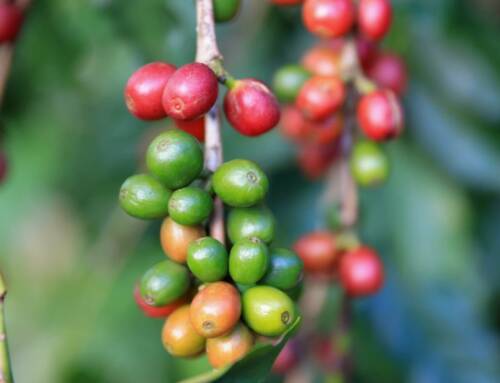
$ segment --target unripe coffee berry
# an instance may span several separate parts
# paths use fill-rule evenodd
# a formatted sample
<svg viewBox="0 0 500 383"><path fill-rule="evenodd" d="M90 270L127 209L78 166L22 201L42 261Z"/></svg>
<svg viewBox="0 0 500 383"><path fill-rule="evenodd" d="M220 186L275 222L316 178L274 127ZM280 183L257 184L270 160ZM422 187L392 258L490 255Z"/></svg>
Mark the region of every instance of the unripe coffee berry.
<svg viewBox="0 0 500 383"><path fill-rule="evenodd" d="M242 358L251 350L254 343L254 337L247 327L240 322L236 326L231 332L220 337L208 339L206 345L207 356L210 363L214 368L220 368L234 363Z"/></svg>
<svg viewBox="0 0 500 383"><path fill-rule="evenodd" d="M170 304L185 294L189 288L190 282L188 271L185 267L169 260L165 260L158 263L148 270L141 279L140 288L141 295L145 302L149 305L158 307Z"/></svg>
<svg viewBox="0 0 500 383"><path fill-rule="evenodd" d="M137 305L142 311L146 316L153 318L165 318L176 310L183 305L187 303L187 298L183 296L172 302L166 305L162 306L152 306L145 302L141 295L139 286L136 286L134 290L134 299Z"/></svg>
<svg viewBox="0 0 500 383"><path fill-rule="evenodd" d="M308 119L316 121L322 120L330 116L338 110L344 103L346 94L344 85L341 79L337 77L314 76L305 82L299 93L296 101L296 105Z"/></svg>
<svg viewBox="0 0 500 383"><path fill-rule="evenodd" d="M279 69L275 74L273 80L273 89L279 101L286 103L293 103L305 81L311 77L311 73L299 65L293 64L289 64Z"/></svg>
<svg viewBox="0 0 500 383"><path fill-rule="evenodd" d="M379 85L380 87L389 89L395 92L399 96L403 95L407 87L407 72L405 63L399 56L387 53L385 54L381 54L376 57L367 69L367 75Z"/></svg>
<svg viewBox="0 0 500 383"><path fill-rule="evenodd" d="M373 186L382 183L387 179L389 172L389 162L385 154L382 150L376 143L369 141L363 141L355 144L351 157L350 164L352 173L357 183L363 186Z"/></svg>
<svg viewBox="0 0 500 383"><path fill-rule="evenodd" d="M205 118L204 116L197 119L187 121L179 120L173 120L177 128L190 134L201 142L204 142L205 138Z"/></svg>
<svg viewBox="0 0 500 383"><path fill-rule="evenodd" d="M197 187L189 186L173 192L168 205L169 216L176 222L183 225L197 225L203 223L211 214L213 207L212 197L204 190Z"/></svg>
<svg viewBox="0 0 500 383"><path fill-rule="evenodd" d="M341 77L341 49L334 49L325 45L318 45L309 50L303 57L301 61L304 68L315 75L324 76L332 76Z"/></svg>
<svg viewBox="0 0 500 383"><path fill-rule="evenodd" d="M187 263L190 270L197 278L203 282L213 282L221 280L226 276L228 269L228 255L225 247L217 240L211 237L204 237L194 241L189 245L188 252Z"/></svg>
<svg viewBox="0 0 500 383"><path fill-rule="evenodd" d="M378 40L384 37L390 28L392 20L392 7L389 0L360 0L358 8L358 23L361 33L367 37L374 40Z"/></svg>
<svg viewBox="0 0 500 383"><path fill-rule="evenodd" d="M7 3L2 3L0 6L0 44L7 43L14 41L21 29L23 23L24 17L22 10L16 5Z"/></svg>
<svg viewBox="0 0 500 383"><path fill-rule="evenodd" d="M129 177L121 187L119 195L119 201L121 206L126 213L134 217L144 219L149 219L162 218L168 214L168 203L171 196L172 192L163 185L155 178L147 174L140 174Z"/></svg>
<svg viewBox="0 0 500 383"><path fill-rule="evenodd" d="M269 251L266 245L260 240L256 238L252 238L250 239L243 239L235 243L230 251L229 262L229 273L232 279L237 283L249 285L254 284L264 276L267 270L269 262Z"/></svg>
<svg viewBox="0 0 500 383"><path fill-rule="evenodd" d="M266 85L259 81L252 79L237 80L232 88L226 93L224 101L224 110L227 118L231 125L240 133L247 136L257 136L267 132L273 128L278 124L280 117L280 110L278 102L273 94Z"/></svg>
<svg viewBox="0 0 500 383"><path fill-rule="evenodd" d="M304 263L304 267L307 272L316 273L327 271L333 267L338 259L339 254L335 237L333 234L327 231L316 231L303 236L295 244L293 248L297 253Z"/></svg>
<svg viewBox="0 0 500 383"><path fill-rule="evenodd" d="M166 117L162 102L163 93L167 82L176 69L173 65L162 62L153 62L142 67L132 74L126 85L124 93L126 105L129 111L135 116L140 119L147 120L157 120Z"/></svg>
<svg viewBox="0 0 500 383"><path fill-rule="evenodd" d="M172 189L177 189L187 185L199 176L203 168L203 155L202 150L198 141L188 133L175 129L171 129L159 135L152 141L147 150L146 157L146 163L149 171L168 187Z"/></svg>
<svg viewBox="0 0 500 383"><path fill-rule="evenodd" d="M185 305L176 310L165 322L162 331L162 341L165 348L171 355L178 357L192 357L201 353L205 347L205 339L196 332L190 321L190 309L189 305Z"/></svg>
<svg viewBox="0 0 500 383"><path fill-rule="evenodd" d="M303 7L303 20L306 27L310 32L325 38L339 37L349 32L353 26L355 20L356 10L353 0L306 0Z"/></svg>
<svg viewBox="0 0 500 383"><path fill-rule="evenodd" d="M237 14L239 10L241 4L241 0L213 0L213 6L215 21L219 23L222 22L226 22L232 20Z"/></svg>
<svg viewBox="0 0 500 383"><path fill-rule="evenodd" d="M349 251L342 256L340 263L339 273L340 281L343 287L350 296L361 296L373 294L377 292L382 287L384 279L384 274L382 262L375 251L367 247L361 247L354 250Z"/></svg>
<svg viewBox="0 0 500 383"><path fill-rule="evenodd" d="M260 283L275 287L285 291L293 288L299 283L302 278L304 266L303 261L292 251L282 248L270 249L270 261L267 273L261 281Z"/></svg>
<svg viewBox="0 0 500 383"><path fill-rule="evenodd" d="M209 111L216 101L218 94L218 83L217 78L212 70L207 65L199 63L191 63L181 67L174 72L167 83L163 95L163 107L168 116L180 120L190 120L198 118Z"/></svg>
<svg viewBox="0 0 500 383"><path fill-rule="evenodd" d="M275 234L276 221L271 211L266 206L254 206L256 207L242 208L234 208L229 212L227 223L228 235L232 243L234 243L243 239L257 238L266 243L269 243L273 241Z"/></svg>
<svg viewBox="0 0 500 383"><path fill-rule="evenodd" d="M166 256L178 263L186 263L189 245L194 241L206 235L202 225L192 226L182 225L175 222L175 221L168 217L164 221L161 227L160 235L161 245Z"/></svg>
<svg viewBox="0 0 500 383"><path fill-rule="evenodd" d="M366 136L370 139L377 141L381 141L396 137L400 134L403 129L404 120L402 107L399 101L393 92L389 90L378 90L362 96L357 108L357 116L359 125Z"/></svg>

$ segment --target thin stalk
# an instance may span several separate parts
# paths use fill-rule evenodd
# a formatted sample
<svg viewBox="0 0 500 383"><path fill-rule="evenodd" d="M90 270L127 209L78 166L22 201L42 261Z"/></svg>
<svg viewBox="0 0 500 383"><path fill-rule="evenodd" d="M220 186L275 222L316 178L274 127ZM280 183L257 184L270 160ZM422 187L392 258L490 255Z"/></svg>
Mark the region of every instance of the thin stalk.
<svg viewBox="0 0 500 383"><path fill-rule="evenodd" d="M12 383L14 382L10 365L10 359L8 349L7 335L5 321L5 314L4 305L7 292L6 286L2 275L0 273L0 383Z"/></svg>

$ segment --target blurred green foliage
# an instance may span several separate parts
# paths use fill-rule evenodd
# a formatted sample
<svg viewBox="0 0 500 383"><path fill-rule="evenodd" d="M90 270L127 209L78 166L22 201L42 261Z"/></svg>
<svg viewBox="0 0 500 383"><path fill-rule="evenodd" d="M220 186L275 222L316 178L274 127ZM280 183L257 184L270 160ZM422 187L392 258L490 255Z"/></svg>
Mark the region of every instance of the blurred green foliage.
<svg viewBox="0 0 500 383"><path fill-rule="evenodd" d="M55 0L48 2L36 1L18 45L2 118L7 128L6 144L12 166L9 181L0 188L0 260L10 288L7 304L9 334L17 382L172 382L207 369L207 360L176 362L165 353L160 341L161 322L142 317L131 298L134 283L146 268L162 257L157 238L158 225L146 227L116 211L116 196L121 182L139 166L139 155L150 131L168 126L168 122L149 124L138 122L127 113L121 96L128 74L145 62L164 59L179 65L194 59L194 2L185 0L115 1L106 0L78 1ZM386 46L407 57L413 84L405 100L408 124L404 139L388 145L394 173L385 188L362 193L362 238L382 252L388 275L387 287L377 297L358 303L353 337L356 359L355 377L357 382L491 383L500 381L500 234L500 4L494 0L396 0L396 22ZM273 9L265 0L245 1L238 20L217 29L228 67L236 76L257 77L269 82L278 66L296 61L313 40L302 28L298 9ZM292 147L275 132L253 140L236 135L227 125L223 128L226 158L242 157L257 160L271 176L270 205L279 219L278 244L286 245L319 223L315 205L323 185L306 181L297 170Z"/></svg>

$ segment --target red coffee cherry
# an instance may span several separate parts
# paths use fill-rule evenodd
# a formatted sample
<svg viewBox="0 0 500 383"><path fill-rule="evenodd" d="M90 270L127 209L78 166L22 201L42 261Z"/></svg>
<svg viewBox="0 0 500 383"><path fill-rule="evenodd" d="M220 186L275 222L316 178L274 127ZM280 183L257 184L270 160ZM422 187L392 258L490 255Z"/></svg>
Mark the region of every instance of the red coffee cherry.
<svg viewBox="0 0 500 383"><path fill-rule="evenodd" d="M302 0L271 0L272 3L276 5L280 5L284 6L291 5L297 5L302 3L304 1Z"/></svg>
<svg viewBox="0 0 500 383"><path fill-rule="evenodd" d="M342 114L337 113L321 121L315 122L308 121L309 142L315 144L324 146L330 144L334 142L339 138L344 126L344 119Z"/></svg>
<svg viewBox="0 0 500 383"><path fill-rule="evenodd" d="M226 94L224 101L224 110L227 118L231 125L240 133L247 136L257 136L267 132L276 126L280 119L280 110L278 102L273 94L266 85L261 82L254 79L244 79L236 81L234 85Z"/></svg>
<svg viewBox="0 0 500 383"><path fill-rule="evenodd" d="M358 10L358 23L361 33L367 37L374 40L378 40L385 36L390 28L392 20L392 8L390 0L360 0Z"/></svg>
<svg viewBox="0 0 500 383"><path fill-rule="evenodd" d="M200 118L193 120L184 121L180 120L174 120L174 122L178 128L190 134L196 138L201 142L204 142L205 138L205 117L200 117Z"/></svg>
<svg viewBox="0 0 500 383"><path fill-rule="evenodd" d="M337 249L335 236L331 233L327 231L315 231L300 238L293 247L296 252L303 261L305 270L312 273L318 273L327 271L334 266L338 259L339 252Z"/></svg>
<svg viewBox="0 0 500 383"><path fill-rule="evenodd" d="M0 43L6 43L14 41L21 29L23 23L24 17L22 10L17 6L13 4L3 3L0 6Z"/></svg>
<svg viewBox="0 0 500 383"><path fill-rule="evenodd" d="M302 58L301 62L304 68L315 75L326 76L335 76L339 77L341 74L341 49L333 49L331 46L319 45L310 49Z"/></svg>
<svg viewBox="0 0 500 383"><path fill-rule="evenodd" d="M358 122L365 135L369 138L376 141L381 141L390 139L399 135L403 129L404 119L402 107L399 101L392 90L378 90L362 96L357 108L357 114Z"/></svg>
<svg viewBox="0 0 500 383"><path fill-rule="evenodd" d="M296 104L302 112L308 119L316 121L324 119L330 116L338 110L343 104L345 100L345 88L341 79L337 77L315 76L306 81L303 86L297 97Z"/></svg>
<svg viewBox="0 0 500 383"><path fill-rule="evenodd" d="M137 305L143 312L147 316L153 318L164 318L168 316L172 313L178 308L187 303L187 297L182 297L178 299L173 302L163 306L152 306L145 302L140 293L139 285L134 288L134 299Z"/></svg>
<svg viewBox="0 0 500 383"><path fill-rule="evenodd" d="M1 150L0 151L0 184L4 181L7 175L8 169L8 165L7 156L5 152Z"/></svg>
<svg viewBox="0 0 500 383"><path fill-rule="evenodd" d="M376 293L383 286L384 276L383 265L379 257L375 251L367 247L363 246L345 253L340 260L339 274L340 282L347 293L351 296L362 296Z"/></svg>
<svg viewBox="0 0 500 383"><path fill-rule="evenodd" d="M335 159L337 154L337 148L330 146L323 146L315 144L309 144L300 147L297 158L299 168L301 169L305 176L312 180L315 180L323 176Z"/></svg>
<svg viewBox="0 0 500 383"><path fill-rule="evenodd" d="M307 141L310 132L309 129L310 125L306 121L301 111L295 106L288 105L283 108L282 113L282 117L280 123L280 127L282 135L294 142L299 143Z"/></svg>
<svg viewBox="0 0 500 383"><path fill-rule="evenodd" d="M294 340L291 340L287 342L274 362L272 369L273 372L280 375L284 375L291 370L298 364L299 360L298 346Z"/></svg>
<svg viewBox="0 0 500 383"><path fill-rule="evenodd" d="M358 56L358 58L363 69L366 70L373 62L377 55L377 45L372 41L362 36L358 36L356 39L356 45Z"/></svg>
<svg viewBox="0 0 500 383"><path fill-rule="evenodd" d="M399 96L403 95L407 87L407 72L405 63L400 57L394 54L386 53L378 55L368 68L367 71L367 75L379 85L380 87L389 89L395 92Z"/></svg>
<svg viewBox="0 0 500 383"><path fill-rule="evenodd" d="M354 23L356 11L353 0L306 0L303 7L303 20L306 27L310 32L322 37L328 38L335 37L339 37L350 31Z"/></svg>
<svg viewBox="0 0 500 383"><path fill-rule="evenodd" d="M199 63L191 63L178 68L170 78L165 88L163 95L163 107L168 116L178 120L192 120L200 117L204 114L208 112L215 103L218 95L218 83L217 78L212 70L207 65Z"/></svg>
<svg viewBox="0 0 500 383"><path fill-rule="evenodd" d="M175 66L168 63L160 62L154 62L145 65L132 74L126 85L124 93L126 105L129 111L138 118L144 120L157 120L167 117L163 108L162 99L164 89L169 79L176 70Z"/></svg>

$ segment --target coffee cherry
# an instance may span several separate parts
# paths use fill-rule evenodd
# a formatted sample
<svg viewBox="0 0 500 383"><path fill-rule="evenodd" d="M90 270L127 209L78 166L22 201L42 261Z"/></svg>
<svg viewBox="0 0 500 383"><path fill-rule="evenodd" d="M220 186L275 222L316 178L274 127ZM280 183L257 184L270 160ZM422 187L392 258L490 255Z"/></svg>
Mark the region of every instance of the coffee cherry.
<svg viewBox="0 0 500 383"><path fill-rule="evenodd" d="M208 339L206 345L206 350L209 362L215 368L220 368L232 364L241 359L251 350L254 343L254 337L247 327L241 323L238 323L234 329L229 333L220 337Z"/></svg>
<svg viewBox="0 0 500 383"><path fill-rule="evenodd" d="M313 144L324 146L330 145L334 142L339 138L344 126L344 119L342 114L338 113L325 119L317 122L309 121L305 122L309 125L309 142Z"/></svg>
<svg viewBox="0 0 500 383"><path fill-rule="evenodd" d="M255 206L254 207L244 208L234 208L229 212L227 223L228 235L232 243L234 243L243 239L253 238L257 238L266 243L272 242L274 238L276 222L273 214L266 206Z"/></svg>
<svg viewBox="0 0 500 383"><path fill-rule="evenodd" d="M282 112L282 116L280 124L280 129L283 136L292 141L299 144L303 142L308 139L309 133L309 126L306 121L302 113L296 106L288 105L283 108Z"/></svg>
<svg viewBox="0 0 500 383"><path fill-rule="evenodd" d="M171 314L169 318L165 322L162 331L162 342L166 350L172 355L178 357L192 357L197 355L204 351L206 340L196 332L190 320L190 309L189 305L184 305Z"/></svg>
<svg viewBox="0 0 500 383"><path fill-rule="evenodd" d="M300 4L305 0L271 0L272 3L276 5L288 6L289 5L296 5Z"/></svg>
<svg viewBox="0 0 500 383"><path fill-rule="evenodd" d="M293 340L289 340L285 345L279 354L273 365L272 370L275 374L284 375L294 368L298 364L299 360L299 356L296 342Z"/></svg>
<svg viewBox="0 0 500 383"><path fill-rule="evenodd" d="M339 254L337 249L336 242L334 235L327 231L316 231L301 237L295 244L293 248L304 262L304 267L307 272L316 273L327 271L332 268L338 259Z"/></svg>
<svg viewBox="0 0 500 383"><path fill-rule="evenodd" d="M197 187L189 186L184 188L174 191L169 201L168 208L170 217L177 223L184 225L196 225L200 224L208 218L212 212L213 206L212 197L204 190Z"/></svg>
<svg viewBox="0 0 500 383"><path fill-rule="evenodd" d="M162 218L168 214L168 203L172 193L155 178L146 174L140 174L128 177L121 187L119 195L119 201L122 208L126 213L134 217L144 219L149 219Z"/></svg>
<svg viewBox="0 0 500 383"><path fill-rule="evenodd" d="M302 58L301 62L304 68L315 75L322 76L332 76L339 77L342 75L341 58L342 49L334 49L328 46L322 45L317 45L308 51Z"/></svg>
<svg viewBox="0 0 500 383"><path fill-rule="evenodd" d="M166 255L171 259L179 263L186 263L188 252L188 248L191 243L192 242L206 235L202 226L188 226L179 224L170 218L166 218L163 222L160 233L161 245Z"/></svg>
<svg viewBox="0 0 500 383"><path fill-rule="evenodd" d="M212 338L220 336L227 333L237 325L241 312L241 306L240 295L234 286L226 282L216 282L204 285L194 298L191 304L190 315L191 322L198 333L206 338Z"/></svg>
<svg viewBox="0 0 500 383"><path fill-rule="evenodd" d="M275 287L284 290L292 289L294 287L299 283L302 277L304 265L302 260L293 252L287 249L281 248L277 248L275 249L271 249L270 254L270 262L268 270L261 283Z"/></svg>
<svg viewBox="0 0 500 383"><path fill-rule="evenodd" d="M387 53L378 55L367 69L367 75L379 85L380 87L389 89L396 93L399 97L404 94L407 86L407 72L405 63L399 56Z"/></svg>
<svg viewBox="0 0 500 383"><path fill-rule="evenodd" d="M400 103L394 93L389 90L378 90L363 96L360 101L357 108L357 114L358 122L365 135L370 139L377 141L381 141L390 139L399 135L403 128L403 111Z"/></svg>
<svg viewBox="0 0 500 383"><path fill-rule="evenodd" d="M146 157L146 163L149 171L168 187L172 189L177 189L187 185L199 176L203 168L203 154L200 146L196 139L187 133L176 129L171 129L159 135L152 141L147 150Z"/></svg>
<svg viewBox="0 0 500 383"><path fill-rule="evenodd" d="M8 169L8 162L6 153L4 151L0 150L0 184L5 180L7 175Z"/></svg>
<svg viewBox="0 0 500 383"><path fill-rule="evenodd" d="M140 119L147 120L158 120L167 116L163 108L162 101L163 92L168 80L176 70L175 66L168 63L160 62L153 62L142 67L132 74L127 83L125 89L124 94L127 108L133 115Z"/></svg>
<svg viewBox="0 0 500 383"><path fill-rule="evenodd" d="M190 134L201 142L204 142L205 138L205 120L204 116L194 120L185 121L179 120L173 120L177 128L186 132Z"/></svg>
<svg viewBox="0 0 500 383"><path fill-rule="evenodd" d="M141 295L146 304L157 307L168 305L184 295L189 288L190 282L188 271L185 267L169 260L165 260L151 267L144 275L141 280L140 287Z"/></svg>
<svg viewBox="0 0 500 383"><path fill-rule="evenodd" d="M349 251L342 256L340 263L339 273L340 281L343 287L350 296L361 296L373 294L377 292L382 287L384 279L384 274L382 262L375 251L367 247L361 247L354 250Z"/></svg>
<svg viewBox="0 0 500 383"><path fill-rule="evenodd" d="M389 162L385 154L376 143L369 141L363 141L357 143L354 147L350 163L352 173L357 183L363 186L373 186L383 182L387 179L389 172Z"/></svg>
<svg viewBox="0 0 500 383"><path fill-rule="evenodd" d="M314 180L324 175L337 155L336 147L322 146L315 144L308 144L310 145L305 145L299 148L297 159L299 167L308 178Z"/></svg>
<svg viewBox="0 0 500 383"><path fill-rule="evenodd" d="M338 110L344 103L346 94L344 85L341 79L337 77L314 76L305 82L299 93L296 102L297 106L307 118L315 121L322 120L330 116Z"/></svg>
<svg viewBox="0 0 500 383"><path fill-rule="evenodd" d="M356 39L356 47L359 60L363 69L366 70L372 64L375 59L377 55L377 45L373 41L366 38L362 36L358 36Z"/></svg>
<svg viewBox="0 0 500 383"><path fill-rule="evenodd" d="M21 29L23 23L24 17L22 10L16 5L7 3L2 3L0 6L0 44L7 43L14 41Z"/></svg>
<svg viewBox="0 0 500 383"><path fill-rule="evenodd" d="M229 21L233 19L237 14L240 8L241 0L214 0L213 5L215 21L219 23Z"/></svg>
<svg viewBox="0 0 500 383"><path fill-rule="evenodd" d="M305 280L301 279L296 286L290 289L284 290L283 290L293 301L297 302L301 297L303 293L304 287L304 281Z"/></svg>
<svg viewBox="0 0 500 383"><path fill-rule="evenodd" d="M353 0L305 0L303 8L303 20L306 27L310 32L325 38L339 37L349 32L354 24L356 11Z"/></svg>
<svg viewBox="0 0 500 383"><path fill-rule="evenodd" d="M228 269L228 255L225 247L217 240L211 237L204 237L194 241L189 245L188 252L187 263L190 270L197 278L203 282L213 282L221 280L226 276Z"/></svg>
<svg viewBox="0 0 500 383"><path fill-rule="evenodd" d="M230 251L229 262L229 273L231 277L236 283L245 284L254 284L264 276L267 270L269 262L269 251L266 245L260 240L256 238L252 238L250 239L243 239L235 243Z"/></svg>
<svg viewBox="0 0 500 383"><path fill-rule="evenodd" d="M273 94L268 87L259 81L252 79L237 80L234 85L226 94L224 101L224 111L229 122L240 134L248 136L257 136L267 132L273 128L278 124L280 117L280 111L278 102Z"/></svg>
<svg viewBox="0 0 500 383"><path fill-rule="evenodd" d="M281 291L273 287L267 286L256 286L246 291L243 295L242 304L243 302L243 316L248 326L258 334L271 337L280 335L284 333L290 325L294 323L297 315L295 305L288 295Z"/></svg>
<svg viewBox="0 0 500 383"><path fill-rule="evenodd" d="M279 69L275 74L273 80L273 89L279 101L286 103L293 103L295 100L304 82L311 77L311 73L299 65L293 64L289 64Z"/></svg>
<svg viewBox="0 0 500 383"><path fill-rule="evenodd" d="M218 83L217 78L212 70L207 65L199 63L191 63L181 67L174 72L167 83L163 95L163 107L168 116L178 120L190 120L198 118L209 111L216 101L218 94Z"/></svg>
<svg viewBox="0 0 500 383"><path fill-rule="evenodd" d="M362 34L369 38L376 40L383 38L390 28L392 20L392 7L389 0L360 0L358 8L358 22L359 28Z"/></svg>
<svg viewBox="0 0 500 383"><path fill-rule="evenodd" d="M247 284L235 283L236 287L237 287L239 292L242 294L248 290L249 289L256 286L254 285L256 284Z"/></svg>
<svg viewBox="0 0 500 383"><path fill-rule="evenodd" d="M267 177L259 166L251 161L240 159L236 159L225 163L218 168L214 174L212 179L214 191L221 199L225 203L233 207L248 207L256 204L263 200L268 190L269 184Z"/></svg>
<svg viewBox="0 0 500 383"><path fill-rule="evenodd" d="M137 305L142 311L146 316L153 318L165 318L173 312L183 305L187 303L187 300L185 296L183 296L167 305L156 307L152 306L145 302L141 295L139 286L134 287L134 299Z"/></svg>

